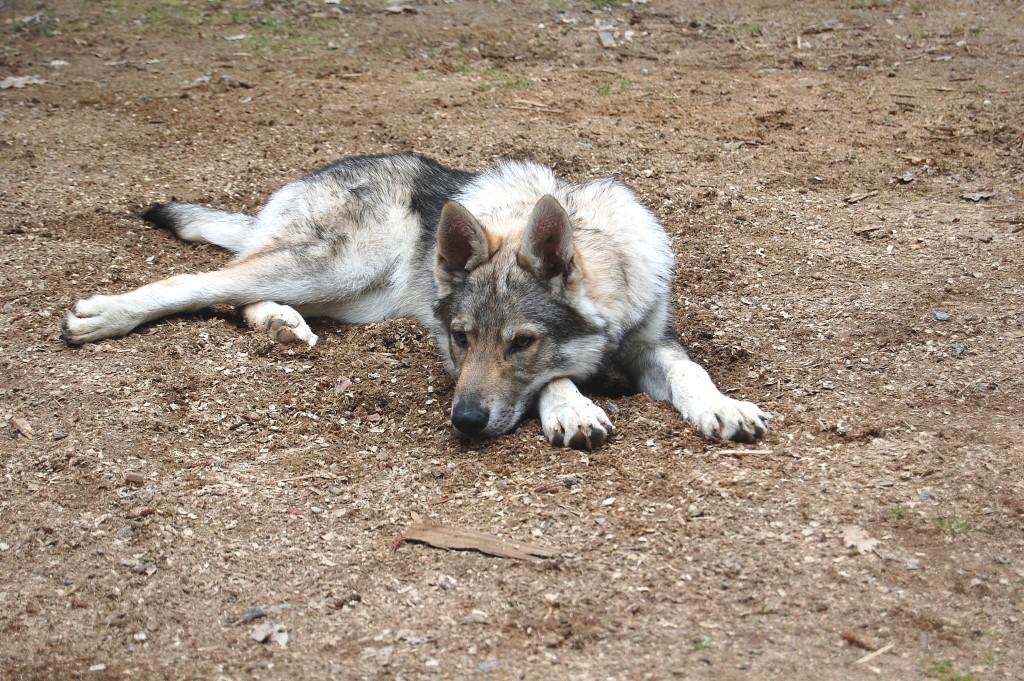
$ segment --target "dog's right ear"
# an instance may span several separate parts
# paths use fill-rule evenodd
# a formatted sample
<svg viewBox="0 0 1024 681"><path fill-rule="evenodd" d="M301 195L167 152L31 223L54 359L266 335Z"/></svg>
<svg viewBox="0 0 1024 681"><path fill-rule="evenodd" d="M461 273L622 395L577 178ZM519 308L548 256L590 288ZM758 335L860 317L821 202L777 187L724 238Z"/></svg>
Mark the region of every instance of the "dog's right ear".
<svg viewBox="0 0 1024 681"><path fill-rule="evenodd" d="M454 201L449 201L443 206L438 226L436 248L436 274L439 284L446 288L455 280L467 274L490 258L490 248L486 232L476 219L465 207Z"/></svg>

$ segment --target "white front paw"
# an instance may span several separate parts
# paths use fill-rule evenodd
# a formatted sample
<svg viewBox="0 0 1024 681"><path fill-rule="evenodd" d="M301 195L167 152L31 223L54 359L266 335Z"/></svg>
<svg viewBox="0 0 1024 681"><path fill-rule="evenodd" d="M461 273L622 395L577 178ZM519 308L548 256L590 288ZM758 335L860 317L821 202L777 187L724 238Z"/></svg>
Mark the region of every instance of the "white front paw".
<svg viewBox="0 0 1024 681"><path fill-rule="evenodd" d="M121 303L119 296L97 295L85 300L79 300L61 323L61 337L68 344L79 344L126 335L142 321L138 315Z"/></svg>
<svg viewBox="0 0 1024 681"><path fill-rule="evenodd" d="M754 442L763 436L768 430L769 416L753 403L722 396L709 402L688 416L688 420L707 438L729 440L740 442Z"/></svg>
<svg viewBox="0 0 1024 681"><path fill-rule="evenodd" d="M547 405L541 410L540 417L543 433L554 446L566 446L578 449L593 449L603 444L614 433L614 427L603 410L586 397L581 395L576 398Z"/></svg>

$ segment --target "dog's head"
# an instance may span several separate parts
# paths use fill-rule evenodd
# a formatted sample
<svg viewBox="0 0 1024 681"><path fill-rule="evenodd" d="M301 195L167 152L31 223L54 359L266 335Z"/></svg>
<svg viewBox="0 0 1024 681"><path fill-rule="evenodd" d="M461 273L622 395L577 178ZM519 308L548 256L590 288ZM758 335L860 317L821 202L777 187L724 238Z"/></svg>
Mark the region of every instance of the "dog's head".
<svg viewBox="0 0 1024 681"><path fill-rule="evenodd" d="M595 319L588 318L584 277L574 248L572 224L564 208L550 195L540 199L523 225L501 231L504 237L498 237L461 205L450 201L443 209L438 226L436 274L440 293L434 310L444 329L439 344L457 378L450 420L461 434L475 438L493 437L512 430L535 401L542 387L557 377L584 378L593 373L603 358L606 342Z"/></svg>

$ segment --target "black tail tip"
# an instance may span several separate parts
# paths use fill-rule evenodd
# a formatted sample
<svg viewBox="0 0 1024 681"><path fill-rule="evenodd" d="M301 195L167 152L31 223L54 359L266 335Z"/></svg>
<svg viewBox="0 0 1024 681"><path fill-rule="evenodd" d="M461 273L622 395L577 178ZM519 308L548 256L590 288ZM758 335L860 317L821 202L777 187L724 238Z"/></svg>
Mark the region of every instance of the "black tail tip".
<svg viewBox="0 0 1024 681"><path fill-rule="evenodd" d="M174 202L164 203L155 204L139 212L138 217L158 228L175 231L177 225L177 221L174 214Z"/></svg>

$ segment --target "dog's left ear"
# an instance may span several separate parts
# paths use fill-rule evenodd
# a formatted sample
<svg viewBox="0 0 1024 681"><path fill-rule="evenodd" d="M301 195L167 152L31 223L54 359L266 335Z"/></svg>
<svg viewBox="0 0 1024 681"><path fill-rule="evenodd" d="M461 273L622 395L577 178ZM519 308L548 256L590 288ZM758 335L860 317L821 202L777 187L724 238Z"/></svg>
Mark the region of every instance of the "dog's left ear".
<svg viewBox="0 0 1024 681"><path fill-rule="evenodd" d="M557 279L567 284L574 270L573 257L574 253L572 227L568 214L559 202L553 196L547 195L538 200L529 220L521 247L517 255L517 261L520 267L532 272L542 280L553 283Z"/></svg>

